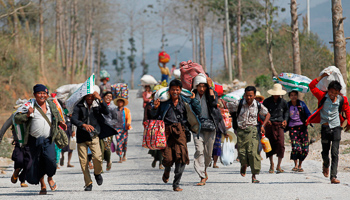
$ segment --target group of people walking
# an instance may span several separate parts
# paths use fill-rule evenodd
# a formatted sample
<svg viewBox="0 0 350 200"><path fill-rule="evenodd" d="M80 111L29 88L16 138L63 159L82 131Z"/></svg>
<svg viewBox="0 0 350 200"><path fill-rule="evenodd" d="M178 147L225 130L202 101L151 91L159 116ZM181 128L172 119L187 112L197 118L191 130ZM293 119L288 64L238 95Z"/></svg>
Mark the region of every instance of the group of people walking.
<svg viewBox="0 0 350 200"><path fill-rule="evenodd" d="M289 131L292 150L289 158L295 162L292 171L303 172L302 164L309 152L309 146L308 125L319 122L322 126L321 134L323 166L323 173L325 177L329 177L329 169L331 165L331 173L330 177L331 183L336 184L341 182L337 179L337 168L340 138L344 116L340 113L345 113L346 118L350 118L350 110L347 97L340 94L341 84L336 81L330 82L327 92L323 92L316 87L317 83L328 74L324 74L311 82L309 86L312 93L319 101L317 111L312 114L304 102L298 98L300 93L294 89L288 93L290 101L283 100L283 95L287 94L280 84L275 84L268 92L271 96L265 99L253 86L246 87L243 99L230 102L218 102L219 98L212 85L212 79L198 76L194 79L192 94L190 98L181 95L182 85L181 81L175 79L170 82L169 87L170 99L164 102L157 99L152 99L152 93L148 85L144 95L145 120L152 119L163 120L165 124L165 132L168 144L164 150L151 150L157 152L152 165L158 160L165 166L162 180L167 184L170 175L171 167L175 165L173 191L182 191L179 184L186 164L189 164L187 145L192 135L195 145L194 168L199 177L198 186L204 186L208 179L207 169L212 161L212 155L214 159L214 166L216 166L217 157L213 156L213 148L217 146L215 142L218 134L228 138L220 109L220 104L227 107L230 113L237 122L235 132L237 139L238 160L241 164L240 174L244 177L249 166L252 172L252 183L260 183L256 176L261 172L261 138L265 136L269 139L273 151L265 153L270 162L269 173L285 173L281 166L285 151L285 132ZM276 167L273 158L274 154L278 159ZM348 122L346 130L350 129L350 122ZM332 161L328 158L330 149ZM196 124L201 126L196 130Z"/></svg>
<svg viewBox="0 0 350 200"><path fill-rule="evenodd" d="M350 120L350 111L348 99L340 93L342 85L336 81L330 83L326 92L319 90L316 86L319 81L328 75L324 74L311 82L309 86L311 91L318 101L318 108L312 115L305 103L298 98L298 91L292 91L288 93L289 103L281 97L287 93L280 84L276 84L268 92L271 96L265 99L257 92L254 86L246 86L244 95L242 99L226 103L222 101L212 86L212 79L203 75L195 77L193 81L192 96L182 95L182 84L180 80L174 79L169 84L169 100L163 101L154 98L156 91L151 91L151 86L146 86L146 90L143 95L144 120L161 120L165 123L166 149L149 151L154 158L152 164L154 168L159 161L159 168L164 170L162 177L164 184L170 180L171 167L175 167L172 187L174 191L182 191L180 184L181 178L185 168L190 162L187 143L193 141L195 146L194 163L194 168L199 178L197 186L205 186L209 178L207 171L214 157L214 167L216 166L221 136L228 137L224 120L219 107L227 107L236 124L235 131L237 138L238 159L241 164L240 173L242 177L246 176L247 167L251 167L252 177L252 183L259 183L257 176L261 170L261 146L260 139L265 136L270 140L272 151L265 154L270 161L269 173L284 173L281 165L285 152L284 132L289 131L292 149L290 159L295 162L292 171L303 172L302 164L308 154L309 148L308 125L319 122L322 126L321 135L323 165L322 172L325 177L329 177L333 184L341 183L337 178L338 158L342 127L345 117ZM97 185L103 185L103 160L107 161L106 170L110 170L112 165L111 154L113 144L120 163L126 162L128 132L131 128L131 113L127 107L128 99L119 97L114 99L108 85L104 82L101 86L102 92L97 86L94 93L86 95L76 104L69 120L63 120L55 104L48 99L49 91L44 85L38 84L33 87L34 100L32 106L27 105L27 110L20 112L16 112L11 116L16 124L25 124L22 144L14 133L15 147L12 158L15 162L15 169L10 181L16 183L19 178L22 187L26 187L26 180L31 184L41 184L40 194L46 194L45 174L50 189L54 191L59 187L53 179L57 168L55 145L60 138L60 131L76 125L76 129L66 134L70 136L75 135L77 140L77 148L80 164L84 177L85 191L91 191L93 183L89 169L89 150L93 164L94 175ZM5 132L11 123L6 122L0 133L0 142ZM73 167L70 163L71 151L68 150L68 167ZM273 157L276 153L278 160L276 168ZM346 131L350 130L350 123L348 119ZM331 159L328 157L331 150Z"/></svg>

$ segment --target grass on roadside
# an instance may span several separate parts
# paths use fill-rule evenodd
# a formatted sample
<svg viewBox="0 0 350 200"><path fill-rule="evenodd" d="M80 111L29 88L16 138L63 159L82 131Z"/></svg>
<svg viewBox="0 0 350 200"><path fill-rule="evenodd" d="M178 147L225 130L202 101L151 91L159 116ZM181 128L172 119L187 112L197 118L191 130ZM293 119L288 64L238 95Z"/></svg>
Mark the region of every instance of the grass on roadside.
<svg viewBox="0 0 350 200"><path fill-rule="evenodd" d="M1 143L0 146L0 157L12 158L11 157L13 149L13 147L10 141L6 138L4 138Z"/></svg>

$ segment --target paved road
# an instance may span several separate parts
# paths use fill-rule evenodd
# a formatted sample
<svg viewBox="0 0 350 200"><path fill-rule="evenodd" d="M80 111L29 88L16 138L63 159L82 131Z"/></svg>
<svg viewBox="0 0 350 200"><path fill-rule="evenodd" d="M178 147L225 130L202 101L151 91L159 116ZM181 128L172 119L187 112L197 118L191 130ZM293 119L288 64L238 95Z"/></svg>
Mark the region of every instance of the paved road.
<svg viewBox="0 0 350 200"><path fill-rule="evenodd" d="M349 173L343 172L339 173L339 178L343 183L339 185L331 185L329 179L323 177L321 173L321 163L306 159L304 167L305 173L291 173L292 163L286 158L282 166L287 172L283 174L268 174L269 164L265 158L262 163L262 173L257 178L262 182L259 184L251 184L249 169L246 178L240 177L239 172L240 165L237 162L228 167L223 167L221 164L219 169L208 168L209 179L206 186L201 187L195 186L199 179L193 167L193 162L194 146L192 142L189 147L191 162L186 168L181 183L184 191L179 193L173 192L171 183L164 184L161 179L162 171L156 168L151 168L152 157L147 154L147 150L141 147L143 129L141 125L143 114L142 103L142 99L135 99L136 91L131 91L129 109L130 107L133 119L132 125L134 129L130 132L128 146L127 162L118 165L116 155L112 154L113 164L111 171L103 173L104 182L102 186L98 186L94 184L92 192L83 192L84 187L83 176L78 161L78 157L75 151L72 160L75 167L71 168L62 167L54 177L58 185L58 190L54 192L49 191L47 196L38 196L39 185L31 185L27 188L20 188L19 184L11 184L10 177L12 173L12 167L6 170L7 174L0 176L0 199L8 199L12 198L21 199L29 199L33 198L40 199L125 199L240 199L273 199L280 200L311 199L315 200L322 199L350 199L350 180ZM171 174L171 182L173 174Z"/></svg>

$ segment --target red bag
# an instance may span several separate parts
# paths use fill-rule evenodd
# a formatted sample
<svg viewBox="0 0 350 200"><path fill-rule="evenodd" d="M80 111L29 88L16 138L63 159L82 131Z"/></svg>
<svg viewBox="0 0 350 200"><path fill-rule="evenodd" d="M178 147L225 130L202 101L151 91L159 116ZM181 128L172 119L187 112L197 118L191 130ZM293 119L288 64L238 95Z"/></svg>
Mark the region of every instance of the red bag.
<svg viewBox="0 0 350 200"><path fill-rule="evenodd" d="M225 125L227 131L229 129L232 128L232 118L227 107L227 103L225 102L223 101L225 100L220 99L220 100L224 107L222 108L220 108L221 114L223 118Z"/></svg>
<svg viewBox="0 0 350 200"><path fill-rule="evenodd" d="M220 98L223 94L223 86L215 82L214 81L215 88L214 88Z"/></svg>
<svg viewBox="0 0 350 200"><path fill-rule="evenodd" d="M158 150L163 149L167 146L166 145L165 126L164 121L160 120L148 120L144 122L144 129L143 142L142 147L147 148L153 150Z"/></svg>
<svg viewBox="0 0 350 200"><path fill-rule="evenodd" d="M183 88L184 88L191 91L192 89L193 79L200 73L206 74L202 66L197 63L193 63L190 59L188 62L184 61L180 63L181 79L182 85L183 83Z"/></svg>
<svg viewBox="0 0 350 200"><path fill-rule="evenodd" d="M160 52L158 56L159 58L159 62L162 63L168 63L170 60L170 55L168 54L164 51L163 51L161 52Z"/></svg>

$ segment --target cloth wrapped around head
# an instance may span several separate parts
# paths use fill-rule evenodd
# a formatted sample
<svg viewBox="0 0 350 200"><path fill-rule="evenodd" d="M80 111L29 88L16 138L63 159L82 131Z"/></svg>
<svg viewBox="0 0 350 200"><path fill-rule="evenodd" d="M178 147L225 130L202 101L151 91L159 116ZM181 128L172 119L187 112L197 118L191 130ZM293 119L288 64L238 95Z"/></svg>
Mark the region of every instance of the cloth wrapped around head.
<svg viewBox="0 0 350 200"><path fill-rule="evenodd" d="M197 75L193 80L193 89L196 89L199 84L203 83L207 84L207 76L206 78L205 74L201 73Z"/></svg>

